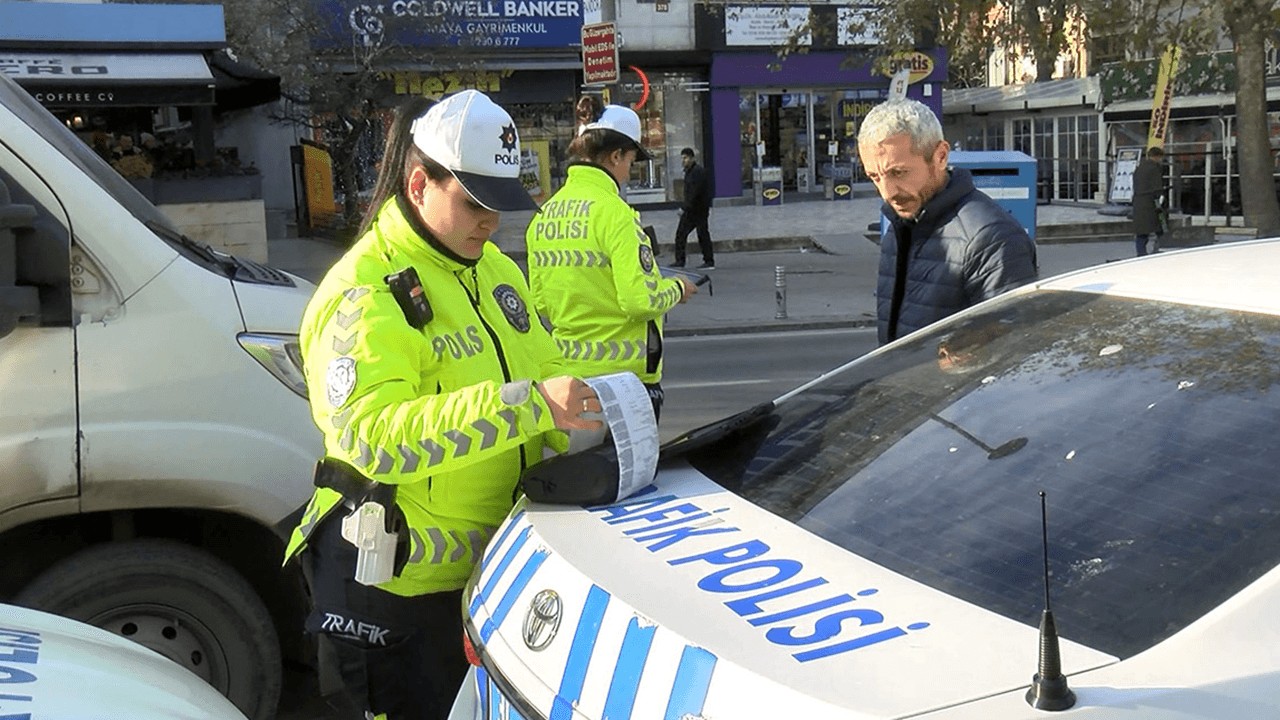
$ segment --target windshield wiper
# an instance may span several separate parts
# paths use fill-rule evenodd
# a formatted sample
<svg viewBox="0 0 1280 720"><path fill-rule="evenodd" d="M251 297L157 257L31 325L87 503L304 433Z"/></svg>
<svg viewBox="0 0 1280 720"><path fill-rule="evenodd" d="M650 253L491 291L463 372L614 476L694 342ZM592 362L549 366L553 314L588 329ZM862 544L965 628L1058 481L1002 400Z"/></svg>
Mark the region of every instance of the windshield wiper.
<svg viewBox="0 0 1280 720"><path fill-rule="evenodd" d="M699 448L705 447L756 424L760 420L770 415L776 407L773 401L768 401L714 423L689 431L665 444L660 450L660 461L688 453Z"/></svg>
<svg viewBox="0 0 1280 720"><path fill-rule="evenodd" d="M239 269L240 263L231 255L219 252L206 243L195 240L153 220L145 222L145 226L167 241L174 242L190 250L203 260L215 265L231 276Z"/></svg>

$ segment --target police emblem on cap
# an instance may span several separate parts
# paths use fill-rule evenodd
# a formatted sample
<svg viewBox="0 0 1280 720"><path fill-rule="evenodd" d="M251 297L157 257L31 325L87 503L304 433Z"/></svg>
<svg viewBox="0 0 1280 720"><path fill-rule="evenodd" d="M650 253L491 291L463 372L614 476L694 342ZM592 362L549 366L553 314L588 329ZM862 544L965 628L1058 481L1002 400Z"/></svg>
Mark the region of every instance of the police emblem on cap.
<svg viewBox="0 0 1280 720"><path fill-rule="evenodd" d="M356 368L354 358L343 356L331 361L328 367L326 377L326 384L327 398L333 407L338 408L345 404L353 391L356 384Z"/></svg>
<svg viewBox="0 0 1280 720"><path fill-rule="evenodd" d="M514 125L506 125L503 129L499 138L503 145L503 150L512 151L516 149L518 136Z"/></svg>
<svg viewBox="0 0 1280 720"><path fill-rule="evenodd" d="M495 288L493 292L494 297L509 323L518 331L526 334L530 328L530 320L528 311L523 299L512 286L504 284Z"/></svg>
<svg viewBox="0 0 1280 720"><path fill-rule="evenodd" d="M651 271L654 266L654 259L652 250L648 244L641 244L639 248L639 258L642 268L646 273Z"/></svg>

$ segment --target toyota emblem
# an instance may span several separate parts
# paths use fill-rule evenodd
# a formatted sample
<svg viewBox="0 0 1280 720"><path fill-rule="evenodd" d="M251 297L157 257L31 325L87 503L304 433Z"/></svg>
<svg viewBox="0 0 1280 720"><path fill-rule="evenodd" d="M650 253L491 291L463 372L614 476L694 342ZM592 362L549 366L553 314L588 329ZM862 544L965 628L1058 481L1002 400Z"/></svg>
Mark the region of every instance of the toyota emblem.
<svg viewBox="0 0 1280 720"><path fill-rule="evenodd" d="M562 613L562 602L557 593L548 589L540 591L533 599L526 613L523 625L523 641L530 650L539 651L544 649L552 642L558 630Z"/></svg>

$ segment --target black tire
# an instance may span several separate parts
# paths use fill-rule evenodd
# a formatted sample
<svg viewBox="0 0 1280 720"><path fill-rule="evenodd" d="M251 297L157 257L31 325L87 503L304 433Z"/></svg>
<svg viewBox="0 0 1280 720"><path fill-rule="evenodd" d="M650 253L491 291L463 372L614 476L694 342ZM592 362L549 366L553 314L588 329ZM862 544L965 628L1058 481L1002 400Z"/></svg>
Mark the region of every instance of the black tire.
<svg viewBox="0 0 1280 720"><path fill-rule="evenodd" d="M244 578L224 562L199 549L170 540L144 539L93 546L54 564L20 592L12 602L80 620L138 642L177 662L214 686L252 720L269 720L275 716L282 683L281 655L276 631L264 604Z"/></svg>

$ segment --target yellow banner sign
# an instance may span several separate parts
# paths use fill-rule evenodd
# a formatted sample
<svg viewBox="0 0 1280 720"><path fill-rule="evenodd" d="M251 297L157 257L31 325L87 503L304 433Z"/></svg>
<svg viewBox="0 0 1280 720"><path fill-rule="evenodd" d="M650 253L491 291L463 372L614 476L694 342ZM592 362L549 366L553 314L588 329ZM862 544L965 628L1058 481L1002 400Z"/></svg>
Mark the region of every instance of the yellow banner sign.
<svg viewBox="0 0 1280 720"><path fill-rule="evenodd" d="M1163 147L1167 133L1174 81L1181 52L1180 46L1168 46L1162 56L1154 96L1147 147L1159 146Z"/></svg>

